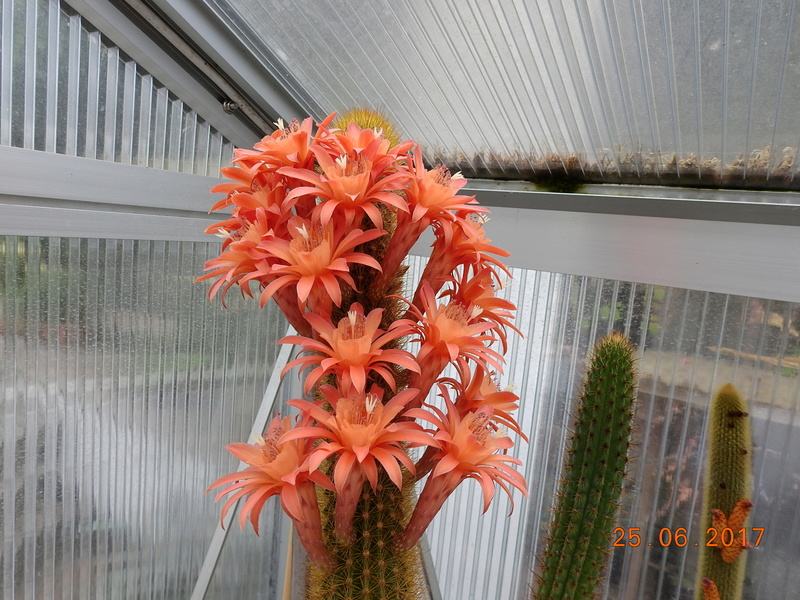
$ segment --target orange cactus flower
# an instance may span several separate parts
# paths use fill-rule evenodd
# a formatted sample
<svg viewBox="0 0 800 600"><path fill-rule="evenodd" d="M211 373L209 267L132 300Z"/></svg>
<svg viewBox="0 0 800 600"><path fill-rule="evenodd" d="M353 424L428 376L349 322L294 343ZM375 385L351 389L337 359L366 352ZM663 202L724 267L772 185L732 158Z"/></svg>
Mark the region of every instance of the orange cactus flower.
<svg viewBox="0 0 800 600"><path fill-rule="evenodd" d="M332 489L331 481L319 471L309 472L302 467L306 459L309 446L308 441L283 442L279 439L291 429L289 417L275 417L269 425L266 436L258 440L255 444L235 443L225 447L237 458L250 465L242 471L223 476L210 485L206 493L214 488L231 484L217 494L215 501L232 492L221 512L221 522L230 508L242 497L248 497L239 513L239 521L242 529L249 515L254 530L258 534L258 523L261 510L268 499L279 494L282 507L296 525L301 541L311 557L320 565L326 567L332 566L334 560L323 544L320 517L313 482Z"/></svg>
<svg viewBox="0 0 800 600"><path fill-rule="evenodd" d="M239 149L235 151L234 162L248 168L256 167L260 176L259 184L274 183L273 175L280 167L313 168L314 157L310 150L312 142L313 119L309 117L304 120L302 124L293 119L287 128L281 118L276 124L277 130L256 143L253 150Z"/></svg>
<svg viewBox="0 0 800 600"><path fill-rule="evenodd" d="M478 318L494 321L499 327L495 330L503 346L503 352L507 351L507 341L505 329L509 327L522 337L522 332L511 323L513 316L512 311L516 310L515 305L509 301L496 296L496 285L494 281L494 274L491 269L483 268L472 274L472 269L464 265L459 276L453 276L449 279L453 284L453 288L445 290L439 295L443 298L447 297L465 306L473 306L481 309Z"/></svg>
<svg viewBox="0 0 800 600"><path fill-rule="evenodd" d="M457 193L467 182L459 173L452 175L446 167L439 165L431 170L426 170L423 163L421 151L418 145L414 154L414 177L410 179L406 195L408 199L409 211L399 213L395 232L386 250L383 262L384 272L378 281L379 285L385 286L424 230L434 222L455 222L457 218L453 211L468 210L475 213L489 212L484 208L476 206L477 202L473 196L458 195Z"/></svg>
<svg viewBox="0 0 800 600"><path fill-rule="evenodd" d="M407 200L394 192L400 190L409 176L405 169L377 175L373 157L365 152L354 157L344 154L334 159L322 148L314 146L313 150L322 174L307 169L281 168L278 173L312 184L294 188L287 196L287 200L308 196L316 197L324 201L314 209L313 216L326 225L337 212L347 228L361 222L362 216L366 215L377 229L382 229L382 217L375 203L380 202L401 211L407 211Z"/></svg>
<svg viewBox="0 0 800 600"><path fill-rule="evenodd" d="M286 190L282 184L270 189L254 189L244 192L238 192L230 194L224 203L217 206L233 206L233 211L230 217L207 228L205 232L213 234L223 239L223 251L234 241L239 239L255 224L261 233L263 240L273 237L289 237L287 223L292 215L292 204L285 202ZM252 239L258 240L251 235Z"/></svg>
<svg viewBox="0 0 800 600"><path fill-rule="evenodd" d="M500 280L499 270L510 276L508 268L499 260L490 255L508 257L509 253L490 244L491 240L486 237L483 225L488 221L488 217L473 211L459 211L455 220L451 223L443 221L434 224L436 237L430 257L422 276L422 281L427 281L436 294L444 283L451 279L451 274L461 265L471 265L476 273L486 268L499 284ZM413 303L419 306L419 289Z"/></svg>
<svg viewBox="0 0 800 600"><path fill-rule="evenodd" d="M360 393L354 396L334 398L339 393L330 386L322 386L329 401L335 408L333 414L306 400L293 400L288 403L317 421L317 426L299 427L286 433L282 439L286 442L299 439L317 440L321 438L327 440L314 447L309 456L308 467L312 471L333 454L338 455L333 474L333 481L337 494L335 524L337 535L344 540L352 539L352 520L365 478L376 489L379 463L398 489L402 486L401 464L414 474L414 465L403 446L407 444L414 446L438 445L434 438L413 421L392 422L416 394L416 390L409 389L399 393L384 405L378 392Z"/></svg>
<svg viewBox="0 0 800 600"><path fill-rule="evenodd" d="M409 352L403 350L382 348L387 342L410 333L409 322L401 320L395 321L386 332L379 328L383 309L375 309L365 316L361 304L353 303L346 317L340 320L337 327L316 314L306 314L305 318L322 341L300 336L286 336L279 342L302 345L305 353L312 353L290 362L284 369L283 373L297 365L302 365L301 370L317 365L307 376L304 388L305 393L327 373L335 373L340 381L339 389L345 393L352 388L358 393L364 393L369 374L373 372L381 376L394 391L396 382L388 365L393 364L419 373L419 367Z"/></svg>
<svg viewBox="0 0 800 600"><path fill-rule="evenodd" d="M502 372L503 357L485 344L494 341L494 337L485 333L496 328L496 323L476 320L478 313L471 307L466 307L456 302L438 304L432 290L424 280L420 285L421 311L411 304L408 312L420 322L410 326L419 337L414 340L422 343L415 360L420 366L420 372L412 376L410 385L421 390L416 406L419 406L446 365L469 358L487 369L491 366Z"/></svg>
<svg viewBox="0 0 800 600"><path fill-rule="evenodd" d="M227 196L213 205L210 212L222 209L233 204L233 198L237 193L248 192L254 189L254 179L258 173L257 167L249 167L231 166L220 168L221 174L235 181L221 183L211 188L210 193L225 193Z"/></svg>
<svg viewBox="0 0 800 600"><path fill-rule="evenodd" d="M413 158L416 177L410 182L408 193L410 209L409 219L412 223L423 220L428 226L434 219L455 221L455 217L451 211L466 210L472 212L488 212L486 208L479 207L474 196L457 195L457 193L466 183L466 179L459 173L451 175L450 171L443 165L439 165L428 171L424 166L420 147L417 146Z"/></svg>
<svg viewBox="0 0 800 600"><path fill-rule="evenodd" d="M314 145L314 140L312 136L313 118L307 118L301 124L294 119L287 128L280 118L276 124L277 130L256 143L253 150L235 149L233 162L246 171L253 174L249 190L271 189L278 185L293 188L300 186L304 183L277 171L282 168L294 168L301 172L314 169L315 157L311 150ZM292 205L296 205L298 215L308 218L315 204L313 198L296 199L289 199ZM335 115L331 114L318 127L325 130ZM236 174L228 169L222 169L223 174L238 181ZM237 189L223 183L212 191L225 191L226 186L231 190ZM248 190L239 188L240 192Z"/></svg>
<svg viewBox="0 0 800 600"><path fill-rule="evenodd" d="M439 430L433 436L441 444L441 449L435 457L436 465L427 480L408 525L395 541L396 546L401 550L410 548L417 542L447 498L464 479L471 478L480 482L486 512L494 495L496 482L508 495L514 505L509 485L518 489L527 497L526 483L523 476L508 464L520 465L522 461L498 452L513 447L513 443L503 431L496 431L489 425L492 415L492 409L486 406L461 418L454 405L445 398L446 414L436 407L430 406L434 414L424 409L408 409L406 416L428 421Z"/></svg>
<svg viewBox="0 0 800 600"><path fill-rule="evenodd" d="M718 539L722 539L723 532L726 528L731 530L734 535L733 543L729 546L722 545L720 549L722 558L724 562L730 563L736 560L743 550L750 547L750 544L743 541L743 537L737 537L737 533L741 530L753 504L749 499L740 499L727 517L722 510L716 509L711 509L712 521L712 526L717 531Z"/></svg>
<svg viewBox="0 0 800 600"><path fill-rule="evenodd" d="M381 127L363 128L351 121L344 130L330 130L320 127L316 140L320 147L324 147L330 156L340 156L344 154L354 157L363 152L374 157L374 163L380 172L392 163L407 160L406 154L414 145L413 141L399 142L393 146L390 138Z"/></svg>
<svg viewBox="0 0 800 600"><path fill-rule="evenodd" d="M489 406L493 412L492 420L509 428L527 442L528 438L521 430L519 424L513 416L513 412L519 408L519 397L510 389L500 390L494 378L481 366L477 364L472 372L466 363L462 362L455 365L460 379L445 378L440 381L451 385L456 391L457 396L454 405L462 417L470 412L478 411L481 406ZM446 389L440 384L441 394L447 394Z"/></svg>
<svg viewBox="0 0 800 600"><path fill-rule="evenodd" d="M267 216L265 210L261 209L256 211L254 220L250 223L243 223L241 228L236 230L232 233L227 233L220 256L205 262L205 270L209 272L195 280L200 281L216 277L217 279L209 289L208 294L211 299L222 289L222 302L224 307L224 299L227 292L233 285L240 285L242 293L252 297L248 282L255 278L253 274L259 272L261 263L267 262L268 254L258 247L261 242L272 235Z"/></svg>
<svg viewBox="0 0 800 600"><path fill-rule="evenodd" d="M253 274L253 278L271 278L270 282L263 290L260 301L262 308L276 291L288 285L296 286L298 305L304 308L311 297L310 309L325 314L330 314L330 303L341 305L340 279L355 289L355 283L349 273L349 263L360 263L379 270L380 266L374 258L366 254L354 251L354 247L382 236L383 232L376 229L365 231L354 229L343 235L340 229L335 229L333 222L326 225L310 223L296 217L289 222L290 241L273 237L263 241L259 247L274 259L263 269Z"/></svg>

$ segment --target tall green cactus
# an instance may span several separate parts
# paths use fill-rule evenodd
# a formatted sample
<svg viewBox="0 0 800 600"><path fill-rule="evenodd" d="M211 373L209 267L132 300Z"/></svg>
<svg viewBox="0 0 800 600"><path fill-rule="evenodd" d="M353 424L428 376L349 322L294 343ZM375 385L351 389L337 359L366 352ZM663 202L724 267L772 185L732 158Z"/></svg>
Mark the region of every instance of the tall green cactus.
<svg viewBox="0 0 800 600"><path fill-rule="evenodd" d="M571 599L592 599L605 567L627 462L633 420L637 378L633 347L623 335L614 333L599 341L595 346L581 393L563 481L557 499L537 587L532 595L536 600Z"/></svg>
<svg viewBox="0 0 800 600"><path fill-rule="evenodd" d="M703 580L709 580L716 584L720 600L738 600L742 598L745 571L746 553L742 553L740 530L752 505L749 499L752 492L752 442L747 404L738 390L730 383L719 389L712 400L708 425L708 446L699 548L701 548L696 587L696 599L704 598ZM725 548L720 532L726 527L730 528L734 538L734 545ZM717 543L716 547L707 546L708 542Z"/></svg>

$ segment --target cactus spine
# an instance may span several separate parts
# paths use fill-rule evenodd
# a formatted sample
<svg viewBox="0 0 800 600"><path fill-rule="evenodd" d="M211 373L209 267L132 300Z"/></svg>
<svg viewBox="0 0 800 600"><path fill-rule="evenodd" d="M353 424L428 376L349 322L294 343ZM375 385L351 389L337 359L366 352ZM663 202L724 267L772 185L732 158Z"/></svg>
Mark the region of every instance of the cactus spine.
<svg viewBox="0 0 800 600"><path fill-rule="evenodd" d="M614 333L599 341L594 349L579 400L573 434L570 442L564 478L561 483L539 577L539 585L532 596L537 600L593 598L605 566L625 472L633 420L637 378L633 347L623 335Z"/></svg>
<svg viewBox="0 0 800 600"><path fill-rule="evenodd" d="M708 425L708 444L703 503L699 545L701 549L696 588L696 598L701 598L708 587L703 585L704 580L715 583L721 600L738 600L742 598L746 559L746 554L740 554L742 546L725 548L721 541L721 532L726 526L732 530L735 542L741 540L740 530L745 524L747 513L752 505L749 500L752 491L751 470L752 459L751 455L752 443L747 403L738 390L729 383L719 389L712 400ZM713 535L719 547L707 546ZM707 531L711 528L716 529L717 533Z"/></svg>

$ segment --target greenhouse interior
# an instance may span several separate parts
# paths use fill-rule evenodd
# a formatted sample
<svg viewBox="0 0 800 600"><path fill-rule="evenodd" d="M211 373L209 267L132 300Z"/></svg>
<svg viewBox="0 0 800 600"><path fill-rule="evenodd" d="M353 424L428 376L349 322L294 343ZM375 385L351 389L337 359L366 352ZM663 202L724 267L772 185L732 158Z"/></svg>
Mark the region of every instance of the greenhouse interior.
<svg viewBox="0 0 800 600"><path fill-rule="evenodd" d="M294 0L2 0L0 15L0 474L0 597L6 600L170 599L393 600L743 600L797 598L800 587L800 183L796 156L800 141L800 5L793 0Z"/></svg>

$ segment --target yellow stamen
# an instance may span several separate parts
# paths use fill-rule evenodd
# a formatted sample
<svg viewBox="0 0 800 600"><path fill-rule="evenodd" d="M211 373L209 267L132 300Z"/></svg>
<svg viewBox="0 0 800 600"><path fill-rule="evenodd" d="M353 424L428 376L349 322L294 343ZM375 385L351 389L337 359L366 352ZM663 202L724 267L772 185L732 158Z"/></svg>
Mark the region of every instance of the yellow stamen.
<svg viewBox="0 0 800 600"><path fill-rule="evenodd" d="M488 438L492 436L492 432L489 427L489 415L484 411L473 413L473 419L469 426L469 428L476 437L479 442L483 445L485 445Z"/></svg>
<svg viewBox="0 0 800 600"><path fill-rule="evenodd" d="M443 316L456 322L461 325L468 325L472 315L468 315L466 309L461 304L455 303L451 303L443 308L442 314Z"/></svg>

